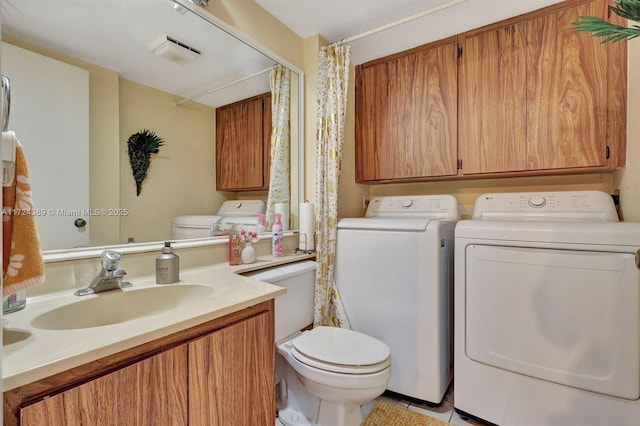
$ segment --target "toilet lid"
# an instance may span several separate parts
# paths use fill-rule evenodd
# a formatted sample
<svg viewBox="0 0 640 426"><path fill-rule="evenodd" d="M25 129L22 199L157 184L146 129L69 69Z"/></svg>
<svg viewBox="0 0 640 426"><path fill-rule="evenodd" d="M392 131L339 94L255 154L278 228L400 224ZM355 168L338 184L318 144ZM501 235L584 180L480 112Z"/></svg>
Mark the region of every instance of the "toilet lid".
<svg viewBox="0 0 640 426"><path fill-rule="evenodd" d="M338 372L349 370L359 370L355 373L366 373L379 371L390 364L390 349L386 344L370 336L352 330L333 327L320 326L304 333L293 340L293 354L302 362L316 367ZM328 364L334 364L332 368Z"/></svg>

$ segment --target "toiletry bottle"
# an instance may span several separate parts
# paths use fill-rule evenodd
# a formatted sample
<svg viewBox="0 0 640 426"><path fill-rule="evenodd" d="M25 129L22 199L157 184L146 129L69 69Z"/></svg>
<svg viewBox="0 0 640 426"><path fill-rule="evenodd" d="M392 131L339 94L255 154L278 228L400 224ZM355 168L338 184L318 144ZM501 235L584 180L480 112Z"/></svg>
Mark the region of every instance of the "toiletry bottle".
<svg viewBox="0 0 640 426"><path fill-rule="evenodd" d="M266 215L264 214L258 214L258 220L257 231L258 233L265 232L267 228L266 227Z"/></svg>
<svg viewBox="0 0 640 426"><path fill-rule="evenodd" d="M239 234L235 226L232 226L229 232L229 240L228 244L229 256L229 265L241 265L240 247L240 243Z"/></svg>
<svg viewBox="0 0 640 426"><path fill-rule="evenodd" d="M282 235L283 227L281 221L281 215L278 213L274 213L274 223L272 227L272 257L281 257L283 254L283 244Z"/></svg>
<svg viewBox="0 0 640 426"><path fill-rule="evenodd" d="M162 254L156 257L156 284L169 284L179 282L179 258L173 251L170 241L165 241L164 246L162 250Z"/></svg>

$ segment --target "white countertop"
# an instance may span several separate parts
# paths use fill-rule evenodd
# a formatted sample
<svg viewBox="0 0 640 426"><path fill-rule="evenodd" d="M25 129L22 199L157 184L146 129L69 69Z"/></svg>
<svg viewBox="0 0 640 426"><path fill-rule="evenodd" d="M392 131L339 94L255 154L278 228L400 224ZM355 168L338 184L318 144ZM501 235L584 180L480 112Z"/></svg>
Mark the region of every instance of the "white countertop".
<svg viewBox="0 0 640 426"><path fill-rule="evenodd" d="M33 327L32 321L40 315L58 307L103 296L109 292L79 297L68 291L29 298L25 309L3 316L4 345L2 351L2 365L3 391L10 390L104 357L197 325L274 298L287 292L284 288L247 278L237 274L243 272L309 258L308 254L279 258L275 262L271 256L259 257L256 263L234 267L224 264L180 270L180 283L168 285L193 284L210 286L214 289L208 296L190 299L166 310L119 323L103 326L65 330L45 330ZM125 277L133 284L133 288L122 290L123 292L134 291L148 287L157 287L154 275L136 278Z"/></svg>

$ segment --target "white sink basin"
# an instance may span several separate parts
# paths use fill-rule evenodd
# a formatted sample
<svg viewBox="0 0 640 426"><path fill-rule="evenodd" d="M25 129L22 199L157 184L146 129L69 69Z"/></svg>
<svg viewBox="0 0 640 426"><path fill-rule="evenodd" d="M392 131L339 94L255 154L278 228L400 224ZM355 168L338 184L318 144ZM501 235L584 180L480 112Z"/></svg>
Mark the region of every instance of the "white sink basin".
<svg viewBox="0 0 640 426"><path fill-rule="evenodd" d="M192 300L197 300L209 296L214 292L213 288L205 285L180 283L178 284L148 287L139 289L115 290L103 292L88 296L79 297L77 301L51 310L39 315L32 320L31 325L35 328L47 330L70 330L106 326L160 314L188 303Z"/></svg>

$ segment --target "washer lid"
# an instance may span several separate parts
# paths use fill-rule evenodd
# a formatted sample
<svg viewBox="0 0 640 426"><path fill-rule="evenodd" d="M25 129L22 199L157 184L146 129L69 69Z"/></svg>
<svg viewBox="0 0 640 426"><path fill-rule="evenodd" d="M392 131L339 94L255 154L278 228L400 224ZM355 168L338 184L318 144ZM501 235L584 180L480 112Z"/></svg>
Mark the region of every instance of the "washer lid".
<svg viewBox="0 0 640 426"><path fill-rule="evenodd" d="M293 340L293 346L300 353L327 363L354 366L370 365L382 363L390 357L390 349L386 344L372 337L352 330L333 327L320 326L304 333Z"/></svg>
<svg viewBox="0 0 640 426"><path fill-rule="evenodd" d="M395 231L413 231L420 232L425 231L430 222L435 219L427 218L420 218L412 217L400 218L378 217L372 217L370 218L348 218L340 219L337 225L338 229L376 230Z"/></svg>
<svg viewBox="0 0 640 426"><path fill-rule="evenodd" d="M226 200L221 206L217 213L219 216L250 216L260 214L264 214L266 210L266 203L262 200Z"/></svg>
<svg viewBox="0 0 640 426"><path fill-rule="evenodd" d="M200 228L210 228L219 223L223 217L216 215L184 215L180 216L173 217L173 225L178 226Z"/></svg>

